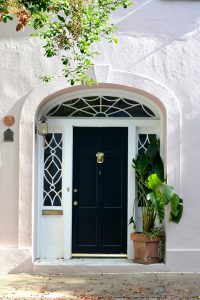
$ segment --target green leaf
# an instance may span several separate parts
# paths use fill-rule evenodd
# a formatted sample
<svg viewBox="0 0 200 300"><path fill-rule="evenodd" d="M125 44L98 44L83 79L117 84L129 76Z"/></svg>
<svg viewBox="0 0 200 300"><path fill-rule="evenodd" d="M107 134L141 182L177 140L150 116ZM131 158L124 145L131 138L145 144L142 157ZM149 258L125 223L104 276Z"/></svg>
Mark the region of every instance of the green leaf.
<svg viewBox="0 0 200 300"><path fill-rule="evenodd" d="M147 149L146 154L148 157L152 159L156 154L158 150L158 147L156 143L151 143L153 144L150 143Z"/></svg>
<svg viewBox="0 0 200 300"><path fill-rule="evenodd" d="M158 178L157 174L152 174L148 176L146 183L148 187L154 191L155 191L162 185L162 181Z"/></svg>
<svg viewBox="0 0 200 300"><path fill-rule="evenodd" d="M173 189L172 187L164 183L163 182L162 187L161 196L163 201L165 204L166 205L170 202L173 195L174 194Z"/></svg>
<svg viewBox="0 0 200 300"><path fill-rule="evenodd" d="M133 215L129 220L129 225L132 224L133 224L133 229L136 230L136 224L133 218Z"/></svg>
<svg viewBox="0 0 200 300"><path fill-rule="evenodd" d="M152 172L157 174L160 180L163 181L164 181L164 167L162 159L159 152L157 151L152 162Z"/></svg>
<svg viewBox="0 0 200 300"><path fill-rule="evenodd" d="M178 214L177 212L175 216L171 211L170 220L174 222L179 223L182 217L183 211L183 201L180 197L180 200L177 208Z"/></svg>
<svg viewBox="0 0 200 300"><path fill-rule="evenodd" d="M173 196L171 198L171 213L175 216L177 216L178 212L178 207L180 199L177 194L173 194Z"/></svg>
<svg viewBox="0 0 200 300"><path fill-rule="evenodd" d="M42 82L48 83L55 78L54 77L54 76L48 74L46 75L38 77L44 81Z"/></svg>
<svg viewBox="0 0 200 300"><path fill-rule="evenodd" d="M62 22L65 23L65 18L60 15L57 15L58 19Z"/></svg>
<svg viewBox="0 0 200 300"><path fill-rule="evenodd" d="M171 198L171 220L177 223L179 223L180 220L182 216L183 210L183 201L177 194L173 194L173 196Z"/></svg>
<svg viewBox="0 0 200 300"><path fill-rule="evenodd" d="M149 162L148 157L147 159L146 155L142 154L139 154L136 159L135 161L133 158L133 167L135 168L136 172L137 172L142 176L144 175L148 166Z"/></svg>
<svg viewBox="0 0 200 300"><path fill-rule="evenodd" d="M153 191L154 192L149 193L147 196L147 200L151 202L150 207L150 209L154 211L160 223L164 220L164 206L161 200L160 195L160 194Z"/></svg>

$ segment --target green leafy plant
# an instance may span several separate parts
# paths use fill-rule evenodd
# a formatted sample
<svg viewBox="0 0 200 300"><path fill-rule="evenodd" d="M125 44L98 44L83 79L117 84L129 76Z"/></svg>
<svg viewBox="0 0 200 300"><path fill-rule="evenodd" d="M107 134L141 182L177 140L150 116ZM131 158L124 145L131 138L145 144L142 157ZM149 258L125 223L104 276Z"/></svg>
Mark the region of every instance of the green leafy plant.
<svg viewBox="0 0 200 300"><path fill-rule="evenodd" d="M103 38L111 42L118 43L114 33L115 27L111 22L111 13L121 7L126 8L133 3L129 0L0 0L0 21L5 23L17 17L18 21L16 29L18 31L28 26L32 26L35 31L33 35L38 37L44 41L44 55L49 58L57 56L60 60L63 67L63 74L72 86L76 83L89 84L94 81L86 75L88 70L93 64L93 59L98 53L94 51L92 46ZM45 81L49 81L50 75L44 75Z"/></svg>
<svg viewBox="0 0 200 300"><path fill-rule="evenodd" d="M133 167L135 170L136 175L137 191L138 196L137 197L138 205L141 206L142 213L143 227L143 232L148 234L149 233L155 234L156 230L156 219L161 225L163 221L165 216L165 209L166 205L170 204L171 208L170 215L170 220L174 222L179 223L182 216L183 210L183 201L174 191L173 187L169 186L165 177L164 176L164 167L162 159L160 155L160 145L159 140L154 137L152 137L148 146L146 152L138 154L136 158L137 159L133 159ZM134 225L134 229L136 229L135 222L133 216L132 216L129 223Z"/></svg>

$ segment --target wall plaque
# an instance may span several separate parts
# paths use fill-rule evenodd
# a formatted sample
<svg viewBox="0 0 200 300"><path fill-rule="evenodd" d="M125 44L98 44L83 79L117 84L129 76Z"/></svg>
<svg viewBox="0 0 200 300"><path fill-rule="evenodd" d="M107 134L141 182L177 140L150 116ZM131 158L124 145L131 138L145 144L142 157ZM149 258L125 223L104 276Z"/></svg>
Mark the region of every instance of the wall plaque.
<svg viewBox="0 0 200 300"><path fill-rule="evenodd" d="M14 116L10 115L8 115L4 117L3 121L6 126L11 126L15 123L15 119Z"/></svg>
<svg viewBox="0 0 200 300"><path fill-rule="evenodd" d="M4 131L4 141L7 142L13 142L14 140L14 132L10 129L8 129Z"/></svg>

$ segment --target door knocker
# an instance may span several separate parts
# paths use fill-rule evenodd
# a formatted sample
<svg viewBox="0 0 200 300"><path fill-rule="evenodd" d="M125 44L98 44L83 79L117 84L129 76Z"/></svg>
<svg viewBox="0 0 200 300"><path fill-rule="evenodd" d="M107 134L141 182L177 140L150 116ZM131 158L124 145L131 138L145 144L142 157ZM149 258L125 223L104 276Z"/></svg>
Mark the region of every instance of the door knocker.
<svg viewBox="0 0 200 300"><path fill-rule="evenodd" d="M104 153L102 152L98 152L97 154L96 152L97 162L97 163L102 164L104 161Z"/></svg>

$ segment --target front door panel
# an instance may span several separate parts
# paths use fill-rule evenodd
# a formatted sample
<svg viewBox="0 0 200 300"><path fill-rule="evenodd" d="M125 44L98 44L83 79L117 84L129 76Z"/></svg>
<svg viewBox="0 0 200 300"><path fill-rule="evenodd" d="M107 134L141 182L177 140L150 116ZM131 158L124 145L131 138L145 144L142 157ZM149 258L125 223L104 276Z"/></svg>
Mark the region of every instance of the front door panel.
<svg viewBox="0 0 200 300"><path fill-rule="evenodd" d="M126 253L127 243L127 158L128 128L107 128L74 128L73 178L73 246L72 253L115 254ZM96 155L99 152L104 153L104 158L102 163L98 163Z"/></svg>

